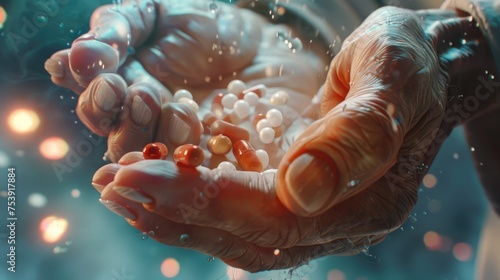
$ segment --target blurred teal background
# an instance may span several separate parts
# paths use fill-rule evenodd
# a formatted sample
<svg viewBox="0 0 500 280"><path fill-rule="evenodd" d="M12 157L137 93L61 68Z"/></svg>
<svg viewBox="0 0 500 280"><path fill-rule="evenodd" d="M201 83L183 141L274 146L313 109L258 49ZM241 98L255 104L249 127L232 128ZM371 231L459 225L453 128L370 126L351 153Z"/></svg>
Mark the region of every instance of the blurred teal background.
<svg viewBox="0 0 500 280"><path fill-rule="evenodd" d="M295 270L276 271L251 274L228 270L227 265L196 252L159 244L138 232L117 216L106 209L98 201L99 195L90 184L93 173L104 164L105 140L91 134L79 121L74 112L77 97L73 92L54 86L43 69L43 63L54 51L69 47L73 39L88 30L88 20L93 9L106 1L46 0L24 0L0 3L6 9L8 17L0 33L0 178L0 279L13 280L150 280L168 279L160 270L165 259L175 259L180 266L180 273L172 279L322 279L326 280L439 279L473 279L478 240L487 209L487 205L470 158L471 148L467 146L461 129L456 129L444 145L426 177L427 186L422 185L418 202L407 222L392 234L380 245L370 248L369 253L350 257L325 257ZM7 178L7 167L16 167L16 214L18 218L16 232L16 273L7 272ZM41 118L38 130L25 134L15 133L7 121L12 112L20 108L32 110ZM69 153L61 159L50 160L40 154L40 144L50 137L59 137L68 143ZM51 220L43 220L51 215L67 221L67 229L62 237L52 244L43 239ZM30 37L13 43L8 34L21 34L24 20L34 23L36 29ZM41 14L40 4L55 3L58 7L58 12L48 16ZM391 4L416 6L414 1L392 1ZM53 218L56 228L62 225Z"/></svg>

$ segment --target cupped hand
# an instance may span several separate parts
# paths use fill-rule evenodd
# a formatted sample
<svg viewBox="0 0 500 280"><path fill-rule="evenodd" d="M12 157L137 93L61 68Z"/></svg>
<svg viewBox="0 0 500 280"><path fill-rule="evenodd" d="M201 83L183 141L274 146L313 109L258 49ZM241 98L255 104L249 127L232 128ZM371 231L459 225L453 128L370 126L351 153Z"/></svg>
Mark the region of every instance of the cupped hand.
<svg viewBox="0 0 500 280"><path fill-rule="evenodd" d="M292 41L301 34L285 25L273 25L254 12L223 3L203 0L192 0L186 1L165 0L161 1L129 1L122 5L110 5L101 7L93 13L90 24L91 30L73 42L71 48L57 52L45 63L54 83L71 89L79 95L76 111L81 121L95 133L108 138L109 158L115 162L127 152L140 150L148 143L157 141L175 145L200 139L200 131L197 117L180 109L184 125L180 125L164 106L172 102L172 93L180 89L190 90L203 111L210 108L211 97L218 92L223 92L230 81L236 79L243 80L250 86L262 83L268 86L270 93L284 88L291 95L289 107L298 112L308 104L323 82L328 61L325 51L318 55L318 43ZM190 139L169 138L184 132L171 131L173 127L191 127Z"/></svg>
<svg viewBox="0 0 500 280"><path fill-rule="evenodd" d="M261 173L185 168L167 161L143 160L141 153L129 153L117 163L105 166L95 173L93 181L107 207L126 218L131 225L144 232L155 231L154 238L166 244L190 248L219 258L230 265L252 271L292 267L324 255L357 253L383 240L386 235L404 222L416 201L418 185L442 142L456 123L452 122L460 113L449 109L448 100L455 96L448 94L449 78L460 74L462 67L473 66L476 57L485 53L484 42L474 23L449 11L427 11L418 13L396 8L384 8L375 12L349 37L332 63L323 94L322 110L323 116L306 129L286 153L277 171Z"/></svg>

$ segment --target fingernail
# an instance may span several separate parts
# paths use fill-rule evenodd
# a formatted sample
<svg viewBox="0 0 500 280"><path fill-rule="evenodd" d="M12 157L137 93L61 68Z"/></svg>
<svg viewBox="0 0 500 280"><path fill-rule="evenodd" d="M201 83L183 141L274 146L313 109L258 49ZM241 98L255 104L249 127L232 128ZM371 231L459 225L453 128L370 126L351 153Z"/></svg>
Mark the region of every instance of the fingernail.
<svg viewBox="0 0 500 280"><path fill-rule="evenodd" d="M316 152L312 153L306 153L296 158L289 166L286 172L285 177L286 187L291 197L298 206L307 214L314 214L324 209L332 199L332 195L336 188L338 177L338 172L335 163L325 154L321 152Z"/></svg>
<svg viewBox="0 0 500 280"><path fill-rule="evenodd" d="M143 194L136 190L132 188L128 187L113 186L113 190L117 193L126 198L135 202L140 203L150 203L154 201L151 198L147 197Z"/></svg>
<svg viewBox="0 0 500 280"><path fill-rule="evenodd" d="M113 201L109 200L107 200L99 199L100 203L102 204L110 210L120 216L133 221L137 218L136 214L132 212L132 210Z"/></svg>
<svg viewBox="0 0 500 280"><path fill-rule="evenodd" d="M63 78L64 76L64 66L63 61L50 58L46 60L44 66L45 70L51 75L56 78Z"/></svg>
<svg viewBox="0 0 500 280"><path fill-rule="evenodd" d="M152 116L152 112L150 109L140 96L136 95L133 99L132 106L132 118L136 123L137 125L144 126L148 124L151 120Z"/></svg>
<svg viewBox="0 0 500 280"><path fill-rule="evenodd" d="M168 122L168 137L171 143L177 145L184 144L187 139L189 136L191 131L191 127L184 121L178 116L174 113L172 113Z"/></svg>
<svg viewBox="0 0 500 280"><path fill-rule="evenodd" d="M109 111L114 105L117 99L117 97L113 89L109 86L107 82L100 80L102 81L99 81L95 88L96 92L95 97L95 101L98 107L104 111Z"/></svg>
<svg viewBox="0 0 500 280"><path fill-rule="evenodd" d="M99 192L100 192L101 194L102 190L106 187L104 186L103 185L92 182L93 183L91 183L94 188Z"/></svg>

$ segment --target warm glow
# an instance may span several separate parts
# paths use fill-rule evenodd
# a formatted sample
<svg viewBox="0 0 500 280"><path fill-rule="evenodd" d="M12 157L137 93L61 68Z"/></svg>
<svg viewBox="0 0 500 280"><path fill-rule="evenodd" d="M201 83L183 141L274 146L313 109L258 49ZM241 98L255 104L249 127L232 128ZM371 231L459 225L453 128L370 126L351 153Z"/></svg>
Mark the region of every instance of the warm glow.
<svg viewBox="0 0 500 280"><path fill-rule="evenodd" d="M453 248L453 254L456 259L460 261L465 262L471 260L473 252L472 248L469 244L465 243L457 243Z"/></svg>
<svg viewBox="0 0 500 280"><path fill-rule="evenodd" d="M62 139L57 137L52 137L43 141L40 145L39 150L42 155L43 156L48 159L52 160L56 160L60 159L66 155L69 150L69 147L65 140Z"/></svg>
<svg viewBox="0 0 500 280"><path fill-rule="evenodd" d="M423 185L427 188L431 188L435 187L437 183L437 179L435 175L431 174L428 174L424 176L423 181Z"/></svg>
<svg viewBox="0 0 500 280"><path fill-rule="evenodd" d="M230 280L247 280L248 278L244 270L237 268L233 268L235 267L228 266L227 271L227 276L228 276Z"/></svg>
<svg viewBox="0 0 500 280"><path fill-rule="evenodd" d="M72 189L71 191L71 195L73 198L77 198L80 197L81 193L78 189Z"/></svg>
<svg viewBox="0 0 500 280"><path fill-rule="evenodd" d="M172 278L177 276L179 274L180 270L180 265L176 259L172 258L166 258L161 265L161 271L164 276L168 278Z"/></svg>
<svg viewBox="0 0 500 280"><path fill-rule="evenodd" d="M4 24L7 18L7 14L5 10L1 5L0 8L0 29L3 28L3 24Z"/></svg>
<svg viewBox="0 0 500 280"><path fill-rule="evenodd" d="M35 131L38 127L40 122L38 115L32 110L24 109L17 109L10 114L8 118L8 124L13 131L17 133L27 133Z"/></svg>
<svg viewBox="0 0 500 280"><path fill-rule="evenodd" d="M327 280L345 280L346 278L345 274L341 270L335 269L334 269L330 271L329 272L327 276Z"/></svg>
<svg viewBox="0 0 500 280"><path fill-rule="evenodd" d="M437 233L433 231L428 231L424 236L423 241L424 239L424 243L427 248L432 251L438 250L441 248L443 241L441 236Z"/></svg>
<svg viewBox="0 0 500 280"><path fill-rule="evenodd" d="M48 216L41 221L40 225L40 229L42 234L43 240L49 243L54 243L60 240L66 231L68 226L67 220L63 218L59 218L55 216Z"/></svg>

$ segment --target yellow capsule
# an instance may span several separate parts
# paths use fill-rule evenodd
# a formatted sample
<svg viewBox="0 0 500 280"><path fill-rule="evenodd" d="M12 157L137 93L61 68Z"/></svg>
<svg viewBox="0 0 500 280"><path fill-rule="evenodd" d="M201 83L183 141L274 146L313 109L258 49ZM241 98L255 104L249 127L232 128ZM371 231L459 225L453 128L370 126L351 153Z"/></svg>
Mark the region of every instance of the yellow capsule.
<svg viewBox="0 0 500 280"><path fill-rule="evenodd" d="M232 147L232 143L230 139L227 137L221 134L218 135L213 137L212 137L207 144L207 147L209 151L213 154L221 156L225 155L230 152Z"/></svg>

